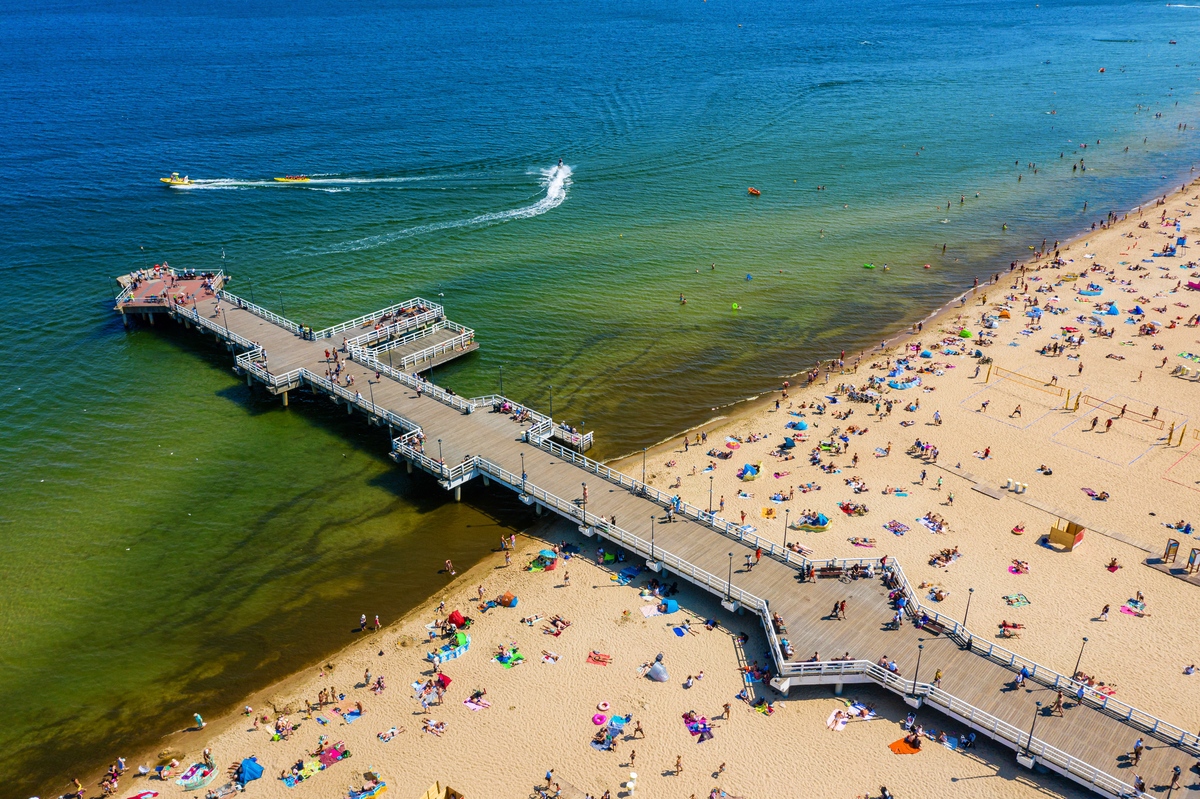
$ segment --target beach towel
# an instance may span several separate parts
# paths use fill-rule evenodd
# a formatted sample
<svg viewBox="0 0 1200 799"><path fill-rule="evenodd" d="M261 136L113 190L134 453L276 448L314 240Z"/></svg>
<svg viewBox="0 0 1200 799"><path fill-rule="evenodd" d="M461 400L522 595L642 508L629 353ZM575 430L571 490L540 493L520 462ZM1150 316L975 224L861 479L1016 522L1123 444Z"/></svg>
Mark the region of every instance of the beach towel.
<svg viewBox="0 0 1200 799"><path fill-rule="evenodd" d="M351 724L356 720L361 717L362 713L356 709L348 711L342 714L342 718L347 724Z"/></svg>
<svg viewBox="0 0 1200 799"><path fill-rule="evenodd" d="M1097 496L1097 492L1089 488L1084 487L1080 489L1088 496L1093 498Z"/></svg>
<svg viewBox="0 0 1200 799"><path fill-rule="evenodd" d="M1029 605L1030 601L1026 598L1024 594L1005 595L1003 598L1009 606L1016 607L1021 607Z"/></svg>
<svg viewBox="0 0 1200 799"><path fill-rule="evenodd" d="M499 658L493 658L493 661L500 663L505 669L510 669L521 662L525 660L524 655L518 653L511 656L507 662L500 661Z"/></svg>
<svg viewBox="0 0 1200 799"><path fill-rule="evenodd" d="M892 532L898 536L902 536L910 529L908 526L901 523L896 520L892 520L883 526L885 530Z"/></svg>
<svg viewBox="0 0 1200 799"><path fill-rule="evenodd" d="M317 716L316 719L319 724L323 726L330 723L328 719L321 716Z"/></svg>
<svg viewBox="0 0 1200 799"><path fill-rule="evenodd" d="M862 703L856 701L849 705L852 715L851 720L856 721L865 721L874 720L878 718L876 711L868 708ZM867 710L868 714L866 717L852 714L860 714L863 710Z"/></svg>
<svg viewBox="0 0 1200 799"><path fill-rule="evenodd" d="M849 720L844 717L837 721L836 725L832 727L832 731L843 731ZM838 710L831 711L826 723L828 729L834 722L835 717L838 712Z"/></svg>
<svg viewBox="0 0 1200 799"><path fill-rule="evenodd" d="M1009 573L1015 575L1019 575L1024 573L1019 570L1015 565L1011 565L1007 568Z"/></svg>
<svg viewBox="0 0 1200 799"><path fill-rule="evenodd" d="M686 631L681 627L673 627L673 631L677 637L684 637Z"/></svg>
<svg viewBox="0 0 1200 799"><path fill-rule="evenodd" d="M592 747L598 751L607 751L611 749L612 743L609 741L602 743L593 740L590 743Z"/></svg>
<svg viewBox="0 0 1200 799"><path fill-rule="evenodd" d="M887 747L896 754L901 755L907 755L919 753L920 749L913 747L907 743L903 738L891 744Z"/></svg>
<svg viewBox="0 0 1200 799"><path fill-rule="evenodd" d="M662 611L660 611L657 604L648 604L641 607L642 614L647 618L663 615Z"/></svg>
<svg viewBox="0 0 1200 799"><path fill-rule="evenodd" d="M921 518L916 520L932 532L938 532L937 525L932 521L926 517Z"/></svg>
<svg viewBox="0 0 1200 799"><path fill-rule="evenodd" d="M907 497L909 492L901 491L898 490L894 492L894 496L901 497Z"/></svg>
<svg viewBox="0 0 1200 799"><path fill-rule="evenodd" d="M747 671L749 672L744 672L744 678L746 683L749 684L761 683L762 682L761 678L757 677L751 672Z"/></svg>
<svg viewBox="0 0 1200 799"><path fill-rule="evenodd" d="M468 699L463 702L471 711L477 712L490 707L491 703L482 699L474 700Z"/></svg>
<svg viewBox="0 0 1200 799"><path fill-rule="evenodd" d="M611 656L601 653L590 652L586 658L586 662L596 665L606 666L611 663Z"/></svg>
<svg viewBox="0 0 1200 799"><path fill-rule="evenodd" d="M767 519L776 519L776 509L765 507L761 509L761 514L762 518Z"/></svg>

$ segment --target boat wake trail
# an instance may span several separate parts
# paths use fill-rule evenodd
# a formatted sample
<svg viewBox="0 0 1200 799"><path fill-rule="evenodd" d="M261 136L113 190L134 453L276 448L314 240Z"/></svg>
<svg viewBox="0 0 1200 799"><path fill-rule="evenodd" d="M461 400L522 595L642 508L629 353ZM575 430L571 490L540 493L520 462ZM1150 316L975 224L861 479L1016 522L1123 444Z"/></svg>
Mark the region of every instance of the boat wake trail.
<svg viewBox="0 0 1200 799"><path fill-rule="evenodd" d="M428 180L439 176L426 176L371 178L324 176L322 177L313 177L303 182L282 182L274 180L206 179L194 179L188 184L173 185L172 188L187 190L212 190L268 187L291 188L316 188L321 185L347 186L365 184L394 184ZM326 192L330 189L318 189Z"/></svg>
<svg viewBox="0 0 1200 799"><path fill-rule="evenodd" d="M541 170L541 182L547 192L536 202L518 208L484 214L466 219L444 221L415 226L387 233L346 242L315 251L310 254L334 254L369 249L430 232L457 228L487 226L539 216L559 206L565 201L571 182L572 170L570 166L562 165Z"/></svg>

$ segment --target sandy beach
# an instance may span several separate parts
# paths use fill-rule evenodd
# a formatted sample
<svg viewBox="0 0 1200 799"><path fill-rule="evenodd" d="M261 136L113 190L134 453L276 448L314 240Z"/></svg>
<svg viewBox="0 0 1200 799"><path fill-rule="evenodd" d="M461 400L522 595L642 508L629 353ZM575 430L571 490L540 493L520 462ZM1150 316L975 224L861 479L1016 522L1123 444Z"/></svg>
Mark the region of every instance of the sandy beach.
<svg viewBox="0 0 1200 799"><path fill-rule="evenodd" d="M1200 675L1184 673L1200 656L1190 637L1190 620L1200 613L1200 586L1148 567L1172 538L1180 542L1176 567L1186 563L1195 532L1166 526L1200 523L1200 382L1179 372L1200 370L1200 294L1178 285L1200 280L1182 248L1174 258L1150 255L1197 231L1195 186L1113 224L1055 248L979 287L909 334L827 368L723 419L645 453L648 483L702 507L753 526L761 537L802 545L820 558L890 555L902 563L909 580L941 587L940 610L961 620L969 597L972 630L995 630L1004 619L1024 626L1005 646L1065 674L1079 668L1113 689L1117 698L1188 730L1200 725ZM726 613L715 599L685 584L676 596L678 613L645 616L648 571L621 586L612 564L596 564L597 539L583 539L567 524L548 521L522 535L514 552L495 552L413 613L246 702L254 709L172 737L159 752L127 758L131 771L175 758L184 770L209 747L219 770L254 754L266 770L247 792L265 797L341 797L375 771L395 796L417 797L436 781L469 797L530 796L551 767L564 796L616 796L634 771L637 796L705 797L716 787L732 796L863 796L885 785L898 796L1083 796L1078 785L1018 768L1009 750L986 744L966 754L931 744L917 757L896 756L886 747L900 737L905 705L873 688L835 698L827 689L793 690L768 717L735 698L744 685L739 666L761 657L766 644L757 618ZM471 618L469 650L440 668L451 680L440 702L424 712L412 686L436 678L426 654L450 639L430 640L429 625L456 610ZM353 754L291 787L279 778L316 751L322 737ZM615 751L599 751L589 743L613 714L629 714L645 735L618 734ZM1085 523L1084 539L1070 553L1042 545L1041 538L1067 516ZM831 732L826 718L859 697L876 705L876 719ZM185 795L179 785L125 772L117 794ZM542 549L564 543L579 551L547 571L525 570ZM691 711L711 724L712 738L699 745L682 718ZM832 520L826 532L784 529L810 513ZM670 678L659 684L639 673L661 653ZM510 669L493 658L514 648L526 659ZM518 597L517 607L478 607L508 592ZM335 699L307 714L304 706L333 686ZM640 452L615 465L640 478ZM489 705L475 710L463 703L479 690ZM571 623L556 634L546 622L557 615ZM944 526L936 533L919 520L935 514ZM422 730L427 720L445 723L440 735ZM841 505L866 505L863 516L844 513ZM749 463L759 472L752 481L737 475ZM291 724L287 738L273 741L273 729ZM932 562L943 549L954 555L948 563ZM1018 594L1028 602L1015 607L1003 598ZM1095 335L1092 317L1112 336ZM838 760L856 768L823 769ZM362 717L345 721L359 702Z"/></svg>

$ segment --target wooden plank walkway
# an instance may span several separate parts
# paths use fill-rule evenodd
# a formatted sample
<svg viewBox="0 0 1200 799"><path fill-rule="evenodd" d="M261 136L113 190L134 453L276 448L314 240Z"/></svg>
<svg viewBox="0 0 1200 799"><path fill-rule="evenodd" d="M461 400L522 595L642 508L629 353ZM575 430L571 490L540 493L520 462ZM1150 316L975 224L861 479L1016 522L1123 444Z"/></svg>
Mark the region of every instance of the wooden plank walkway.
<svg viewBox="0 0 1200 799"><path fill-rule="evenodd" d="M893 615L885 588L879 579L862 579L847 583L832 578L800 583L795 565L767 557L748 569L745 556L754 550L707 525L681 517L667 524L664 507L525 440L530 425L514 422L507 414L482 410L468 414L385 376L376 381L374 370L350 360L342 373L355 376L354 390L371 395L376 406L395 413L420 426L425 436L425 454L452 466L479 455L515 475L528 474L528 483L564 500L580 503L587 485L587 511L614 520L615 525L724 580L732 569L732 585L769 600L771 610L785 619L796 660L849 658L874 662L885 655L898 661L903 678L931 682L937 669L943 672L942 689L1015 727L1027 730L1034 717L1035 700L1049 708L1055 692L1031 681L1022 689L1013 688L1014 670L959 645L947 635L934 635L906 623L895 632L884 627ZM1035 737L1129 784L1134 772L1142 774L1154 792L1164 792L1172 766L1191 767L1194 757L1090 705L1077 706L1069 693L1064 716L1039 716ZM214 299L198 299L195 309L234 334L264 347L273 375L301 368L322 376L328 364L325 352L334 342L307 340L240 308L226 304L217 312ZM1123 757L1139 736L1147 743L1141 764L1131 769ZM835 601L847 602L847 620L830 618ZM923 644L919 674L915 674L918 644Z"/></svg>

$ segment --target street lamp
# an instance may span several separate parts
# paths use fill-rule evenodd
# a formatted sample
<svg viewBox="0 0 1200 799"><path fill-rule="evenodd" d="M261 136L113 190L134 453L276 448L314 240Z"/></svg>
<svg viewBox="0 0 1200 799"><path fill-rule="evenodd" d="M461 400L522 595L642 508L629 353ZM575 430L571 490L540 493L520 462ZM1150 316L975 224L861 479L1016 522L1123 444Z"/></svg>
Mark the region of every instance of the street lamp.
<svg viewBox="0 0 1200 799"><path fill-rule="evenodd" d="M655 524L656 518L653 514L650 516L651 526L651 544L650 557L651 561L655 561Z"/></svg>
<svg viewBox="0 0 1200 799"><path fill-rule="evenodd" d="M1083 636L1081 647L1073 675L1073 679L1075 679L1075 675L1079 675L1079 668L1081 661L1083 652L1087 642L1088 642L1088 638Z"/></svg>
<svg viewBox="0 0 1200 799"><path fill-rule="evenodd" d="M963 626L964 630L967 630L968 637L967 639L969 648L972 638L967 627L967 619L969 615L969 610L974 591L974 587L968 589L968 602L964 613Z"/></svg>
<svg viewBox="0 0 1200 799"><path fill-rule="evenodd" d="M586 525L586 515L587 493L587 489L586 482L581 482L582 490L582 496L581 507L583 523Z"/></svg>
<svg viewBox="0 0 1200 799"><path fill-rule="evenodd" d="M646 477L646 462L647 448L643 447L642 481L641 479L644 488Z"/></svg>
<svg viewBox="0 0 1200 799"><path fill-rule="evenodd" d="M503 380L503 367L501 364L499 367L499 377L500 395L504 397Z"/></svg>
<svg viewBox="0 0 1200 799"><path fill-rule="evenodd" d="M789 527L788 520L790 516L790 508L785 509L785 520L784 537L783 541L786 557L788 531Z"/></svg>
<svg viewBox="0 0 1200 799"><path fill-rule="evenodd" d="M440 438L437 440L439 448L439 463L441 466L441 468L444 472L444 460L442 448L442 441Z"/></svg>
<svg viewBox="0 0 1200 799"><path fill-rule="evenodd" d="M377 415L377 408L373 398L373 388L372 381L368 378L368 385L373 414Z"/></svg>
<svg viewBox="0 0 1200 799"><path fill-rule="evenodd" d="M711 515L713 512L713 504L712 500L713 490L713 484L714 476L710 474L710 486L708 508L708 513Z"/></svg>
<svg viewBox="0 0 1200 799"><path fill-rule="evenodd" d="M732 587L731 583L732 577L732 572L733 552L728 553L729 561L729 569L727 583L727 601L731 601L731 591Z"/></svg>
<svg viewBox="0 0 1200 799"><path fill-rule="evenodd" d="M226 330L227 339L231 337L230 334L228 322L226 313L224 308L222 308L222 315Z"/></svg>
<svg viewBox="0 0 1200 799"><path fill-rule="evenodd" d="M525 468L525 456L523 450L520 454L522 472L521 473L522 486L521 484L522 495L526 493L526 482L527 476Z"/></svg>
<svg viewBox="0 0 1200 799"><path fill-rule="evenodd" d="M284 304L284 300L282 292L280 290L279 294L281 305L281 316L286 317L286 312Z"/></svg>
<svg viewBox="0 0 1200 799"><path fill-rule="evenodd" d="M1035 712L1032 721L1026 748L1026 756L1031 757L1031 747L1037 719L1040 714L1042 705L1042 701L1037 701L1035 704Z"/></svg>
<svg viewBox="0 0 1200 799"><path fill-rule="evenodd" d="M918 656L914 673L912 693L915 697L916 694L916 687L918 679L920 662L923 649L923 644L918 644Z"/></svg>
<svg viewBox="0 0 1200 799"><path fill-rule="evenodd" d="M553 421L553 387L551 384L549 387L549 415Z"/></svg>

